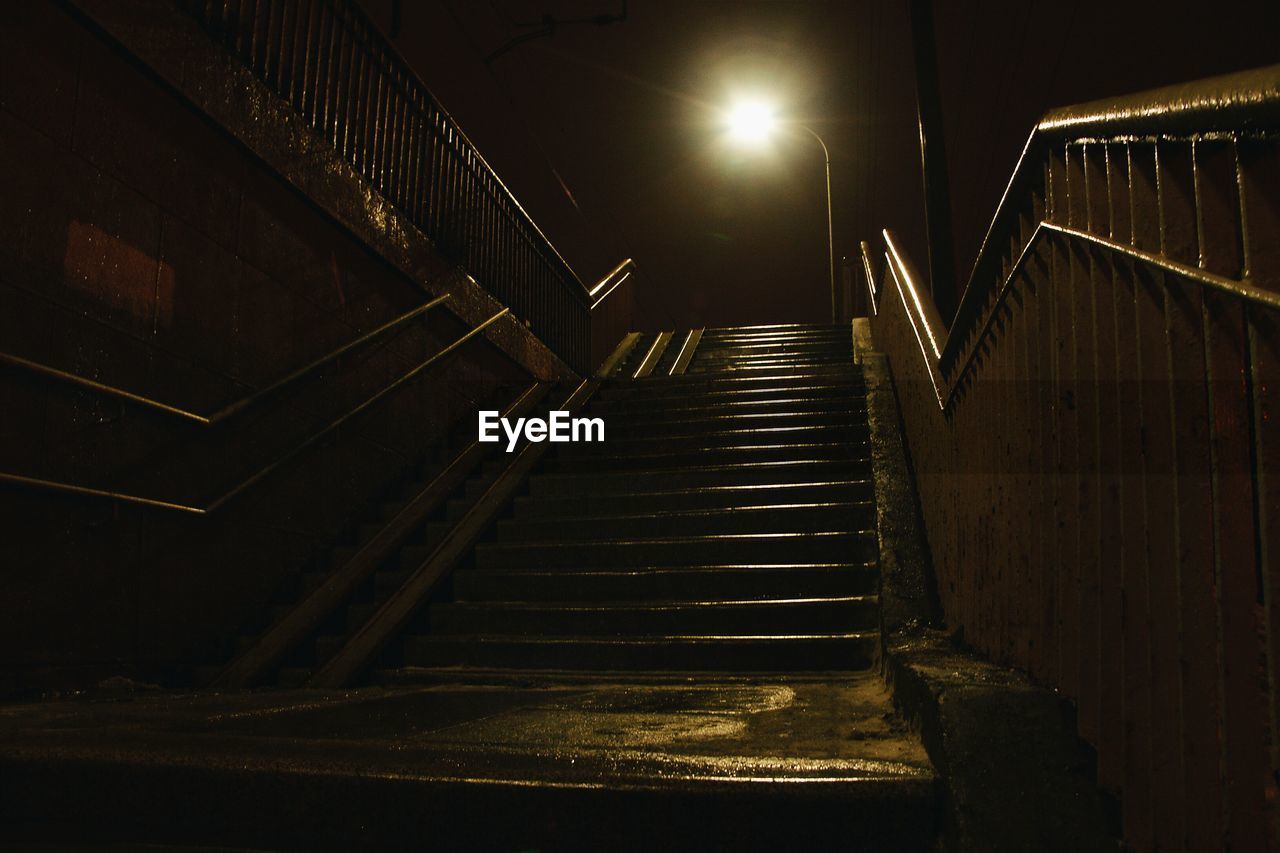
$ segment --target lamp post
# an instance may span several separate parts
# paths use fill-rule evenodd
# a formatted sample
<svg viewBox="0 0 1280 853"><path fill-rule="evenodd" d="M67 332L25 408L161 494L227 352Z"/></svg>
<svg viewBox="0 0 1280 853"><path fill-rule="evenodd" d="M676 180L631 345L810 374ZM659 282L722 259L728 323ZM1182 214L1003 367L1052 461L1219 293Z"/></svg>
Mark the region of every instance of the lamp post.
<svg viewBox="0 0 1280 853"><path fill-rule="evenodd" d="M730 131L737 140L757 143L765 140L779 123L768 106L759 102L743 102L736 105L728 114L728 123ZM806 132L816 140L821 148L824 158L827 225L827 253L832 323L838 322L832 206L830 156L828 146L818 133L807 125L791 124L795 128Z"/></svg>

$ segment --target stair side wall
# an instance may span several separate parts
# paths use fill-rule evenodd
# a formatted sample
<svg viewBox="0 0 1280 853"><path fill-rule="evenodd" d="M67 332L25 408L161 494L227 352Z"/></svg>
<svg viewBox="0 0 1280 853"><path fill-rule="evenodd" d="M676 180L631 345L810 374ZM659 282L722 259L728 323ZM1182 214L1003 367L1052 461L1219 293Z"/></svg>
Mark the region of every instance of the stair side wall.
<svg viewBox="0 0 1280 853"><path fill-rule="evenodd" d="M0 38L0 184L6 187L0 226L0 350L191 410L211 412L427 300L435 292L313 200L69 5L38 1L8 10ZM316 555L352 515L438 442L458 417L471 418L478 403L528 382L529 372L562 373L523 338L470 343L445 366L431 372L207 519L10 487L0 488L6 591L0 610L0 689L82 686L112 675L165 680L179 663L218 657L218 644L280 581ZM221 427L204 429L7 366L0 370L0 470L189 503L206 503L465 332L469 324L442 306ZM415 256L440 290L454 274L421 251ZM459 297L463 318L492 312L494 305ZM259 108L257 134L266 137L274 114ZM209 88L188 64L184 86Z"/></svg>

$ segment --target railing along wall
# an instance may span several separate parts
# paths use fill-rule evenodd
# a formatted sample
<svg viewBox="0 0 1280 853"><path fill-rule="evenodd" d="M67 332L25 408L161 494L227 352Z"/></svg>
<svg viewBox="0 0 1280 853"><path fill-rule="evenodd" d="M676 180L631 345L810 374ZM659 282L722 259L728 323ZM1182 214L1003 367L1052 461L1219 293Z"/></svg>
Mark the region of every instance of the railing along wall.
<svg viewBox="0 0 1280 853"><path fill-rule="evenodd" d="M592 299L586 287L439 103L356 2L343 0L175 0L268 88L281 98L383 197L399 209L444 255L457 263L572 367L582 373L593 369Z"/></svg>
<svg viewBox="0 0 1280 853"><path fill-rule="evenodd" d="M1080 735L1096 748L1098 782L1120 795L1125 836L1138 850L1275 850L1280 844L1276 771L1280 763L1280 355L1280 66L1050 112L1037 126L1004 195L948 335L916 271L889 231L884 233L882 285L874 294L873 334L894 372L946 617L968 643L997 660L1019 666L1075 703ZM866 249L866 268L868 274L882 252Z"/></svg>

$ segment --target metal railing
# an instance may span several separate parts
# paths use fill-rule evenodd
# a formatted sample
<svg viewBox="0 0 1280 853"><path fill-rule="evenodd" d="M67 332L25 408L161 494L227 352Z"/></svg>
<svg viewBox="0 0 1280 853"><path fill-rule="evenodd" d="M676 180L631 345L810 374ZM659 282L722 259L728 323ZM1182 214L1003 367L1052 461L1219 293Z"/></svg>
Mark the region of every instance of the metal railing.
<svg viewBox="0 0 1280 853"><path fill-rule="evenodd" d="M583 373L593 369L592 295L445 110L359 6L351 0L175 0L260 81L284 101L381 195L409 219L445 256L458 263L573 368Z"/></svg>
<svg viewBox="0 0 1280 853"><path fill-rule="evenodd" d="M0 352L0 362L53 380L116 399L205 427L216 426L245 411L342 356L395 329L399 328L449 299L448 294L432 299L363 334L257 390L210 413L202 413L176 406L49 365L6 352Z"/></svg>
<svg viewBox="0 0 1280 853"><path fill-rule="evenodd" d="M1280 68L1276 67L1050 112L1034 131L988 233L948 335L915 271L889 231L884 234L885 266L872 333L892 362L946 618L973 646L1000 661L1020 666L1076 703L1080 734L1097 748L1099 783L1121 795L1125 837L1138 849L1275 849L1280 843L1280 736L1280 487L1280 209Z"/></svg>
<svg viewBox="0 0 1280 853"><path fill-rule="evenodd" d="M54 492L115 501L122 503L198 516L210 515L227 505L230 501L315 445L396 390L407 384L507 314L509 309L503 308L329 423L205 504L193 504L8 472L0 471L0 482ZM214 426L303 375L311 372L358 345L401 324L447 298L443 296L413 310L300 369L256 393L224 408L216 416L203 416L111 386L40 365L37 373L152 410L194 421L203 426ZM29 368L33 363L19 359L9 362Z"/></svg>

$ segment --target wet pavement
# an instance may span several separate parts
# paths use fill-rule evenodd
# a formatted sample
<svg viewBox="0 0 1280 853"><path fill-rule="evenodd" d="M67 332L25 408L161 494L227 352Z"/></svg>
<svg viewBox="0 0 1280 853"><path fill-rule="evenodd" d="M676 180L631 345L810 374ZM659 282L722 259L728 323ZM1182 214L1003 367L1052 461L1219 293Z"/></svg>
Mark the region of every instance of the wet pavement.
<svg viewBox="0 0 1280 853"><path fill-rule="evenodd" d="M159 820L160 829L143 835L172 838L187 829L201 841L311 846L292 820L348 840L364 838L365 813L409 794L411 803L429 795L457 816L488 813L490 805L456 800L460 791L503 791L505 813L518 832L495 845L523 844L521 833L533 832L547 848L573 847L553 831L595 809L595 832L614 809L621 822L634 808L615 800L545 801L532 812L511 809L511 792L521 789L610 792L638 791L662 797L670 816L674 796L715 797L715 809L744 793L743 809L806 801L852 815L846 804L860 801L867 812L932 810L934 775L919 743L893 714L883 683L873 674L794 677L692 676L660 679L475 679L421 686L373 687L342 691L173 692L121 690L0 707L0 773L13 783L4 817L36 828L69 811L82 836L94 834L107 815L116 837L129 837L166 807L184 812L181 821ZM187 812L194 800L231 818L214 821L212 837ZM410 845L427 817L424 811L414 824L376 842L374 846ZM345 821L323 813L339 801L349 811ZM245 835L246 829L275 820L271 832ZM263 796L279 799L279 814L260 805ZM551 830L532 825L562 811ZM696 825L703 804L679 819Z"/></svg>
<svg viewBox="0 0 1280 853"><path fill-rule="evenodd" d="M679 775L713 779L790 778L854 779L875 776L917 778L930 773L924 751L893 715L882 683L874 675L842 675L835 677L736 679L694 676L677 683L605 680L594 683L548 681L536 686L472 683L330 691L194 692L103 691L51 702L0 706L0 755L29 754L42 746L91 754L116 753L124 742L136 745L140 756L153 751L207 755L213 749L247 762L283 755L325 763L356 749L369 764L448 776L458 754L468 754L467 777L507 778L514 757L522 780L529 780L525 759L538 758L535 777L588 780L603 766L615 773L657 764Z"/></svg>

